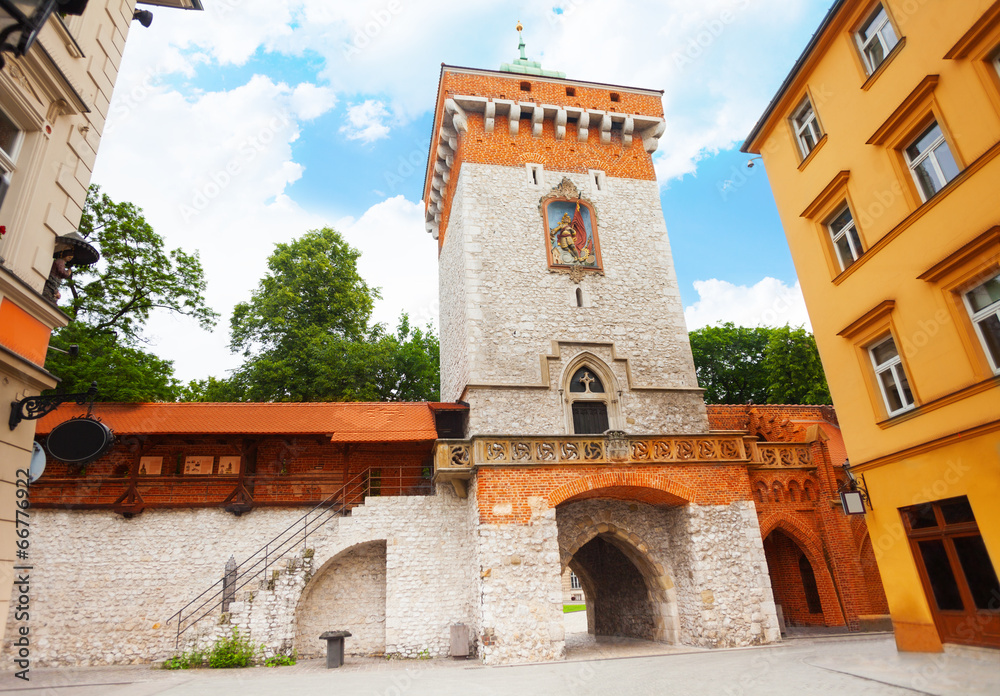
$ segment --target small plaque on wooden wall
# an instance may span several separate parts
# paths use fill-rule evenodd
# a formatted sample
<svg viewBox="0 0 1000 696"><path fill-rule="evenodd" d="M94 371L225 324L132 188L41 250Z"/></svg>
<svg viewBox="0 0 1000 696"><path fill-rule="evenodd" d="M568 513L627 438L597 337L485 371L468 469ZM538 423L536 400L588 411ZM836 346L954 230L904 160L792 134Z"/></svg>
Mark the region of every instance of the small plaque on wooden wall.
<svg viewBox="0 0 1000 696"><path fill-rule="evenodd" d="M141 476L151 476L160 475L162 470L162 457L158 456L146 456L140 458L139 469L138 474Z"/></svg>
<svg viewBox="0 0 1000 696"><path fill-rule="evenodd" d="M219 461L219 468L218 473L221 475L238 475L240 471L241 460L241 456L220 456Z"/></svg>
<svg viewBox="0 0 1000 696"><path fill-rule="evenodd" d="M213 456L189 456L185 458L184 475L204 475L212 473L214 458Z"/></svg>

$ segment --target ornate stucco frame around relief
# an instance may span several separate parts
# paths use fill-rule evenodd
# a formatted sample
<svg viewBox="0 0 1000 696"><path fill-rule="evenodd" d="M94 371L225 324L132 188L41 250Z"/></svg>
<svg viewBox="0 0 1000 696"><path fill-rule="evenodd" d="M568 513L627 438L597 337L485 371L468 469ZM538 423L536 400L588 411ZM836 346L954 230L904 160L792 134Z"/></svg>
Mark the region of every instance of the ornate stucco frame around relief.
<svg viewBox="0 0 1000 696"><path fill-rule="evenodd" d="M553 272L568 273L576 283L587 273L591 272L603 275L603 263L600 247L598 216L592 203L582 195L575 185L566 177L539 201L539 211L542 217L547 261L549 270ZM564 201L573 205L578 203L585 208L590 219L591 231L595 261L593 265L581 263L566 263L553 255L552 230L559 222L549 220L549 203Z"/></svg>

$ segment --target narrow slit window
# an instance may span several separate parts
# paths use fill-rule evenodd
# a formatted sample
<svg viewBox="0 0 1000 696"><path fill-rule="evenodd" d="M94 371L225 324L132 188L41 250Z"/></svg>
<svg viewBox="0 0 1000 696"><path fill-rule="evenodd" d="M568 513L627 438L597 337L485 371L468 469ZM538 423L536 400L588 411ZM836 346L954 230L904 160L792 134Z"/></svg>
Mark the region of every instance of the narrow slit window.
<svg viewBox="0 0 1000 696"><path fill-rule="evenodd" d="M582 289L578 287L575 292L576 300L576 307L584 307L583 300L583 296Z"/></svg>

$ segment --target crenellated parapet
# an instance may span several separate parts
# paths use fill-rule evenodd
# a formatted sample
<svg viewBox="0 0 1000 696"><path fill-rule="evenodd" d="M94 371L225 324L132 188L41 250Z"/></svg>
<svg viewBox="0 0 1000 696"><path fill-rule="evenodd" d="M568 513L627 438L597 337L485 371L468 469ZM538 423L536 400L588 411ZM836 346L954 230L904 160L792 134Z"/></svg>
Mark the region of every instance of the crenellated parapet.
<svg viewBox="0 0 1000 696"><path fill-rule="evenodd" d="M463 162L523 167L527 163L536 163L551 170L576 171L602 170L610 176L654 180L651 158L665 129L660 92L568 80L551 76L525 75L444 66L424 188L426 230L437 240L446 227L455 180Z"/></svg>

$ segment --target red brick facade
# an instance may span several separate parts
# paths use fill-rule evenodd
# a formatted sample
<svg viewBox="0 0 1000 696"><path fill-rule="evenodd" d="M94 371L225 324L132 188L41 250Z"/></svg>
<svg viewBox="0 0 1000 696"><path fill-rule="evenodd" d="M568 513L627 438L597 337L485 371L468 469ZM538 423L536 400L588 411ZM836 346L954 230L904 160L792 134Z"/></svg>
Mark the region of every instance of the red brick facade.
<svg viewBox="0 0 1000 696"><path fill-rule="evenodd" d="M748 467L748 476L757 510L776 603L782 606L786 622L793 624L857 627L859 616L887 614L888 608L863 517L846 517L841 508L837 490L845 479L841 466L846 456L835 413L830 406L766 405L716 405L707 407L711 427L715 430L734 430L757 436L761 441L810 443L812 467L752 465ZM820 612L811 611L806 599L810 570L815 582L815 590L822 608ZM800 560L804 556L809 566L808 570Z"/></svg>

